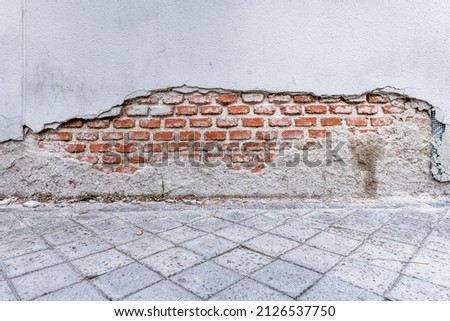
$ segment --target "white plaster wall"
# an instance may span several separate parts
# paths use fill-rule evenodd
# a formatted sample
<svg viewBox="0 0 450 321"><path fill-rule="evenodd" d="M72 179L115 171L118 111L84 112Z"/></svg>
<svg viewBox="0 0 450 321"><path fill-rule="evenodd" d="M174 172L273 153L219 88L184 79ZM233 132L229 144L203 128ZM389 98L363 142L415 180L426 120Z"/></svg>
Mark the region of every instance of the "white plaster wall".
<svg viewBox="0 0 450 321"><path fill-rule="evenodd" d="M36 1L25 0L25 102L24 123L37 132L44 124L79 116L93 117L97 113L123 101L124 97L135 91L182 85L236 89L263 89L285 91L309 91L319 94L356 94L386 86L394 86L401 93L425 100L446 112L450 110L450 1L333 0L284 1L256 0L185 0L173 1L153 0L59 0ZM0 118L14 116L20 108L20 51L17 47L20 42L20 15L10 13L11 9L18 12L18 1L0 0L1 36L8 49L0 52L1 81L1 95ZM0 120L0 140L21 135L21 128Z"/></svg>

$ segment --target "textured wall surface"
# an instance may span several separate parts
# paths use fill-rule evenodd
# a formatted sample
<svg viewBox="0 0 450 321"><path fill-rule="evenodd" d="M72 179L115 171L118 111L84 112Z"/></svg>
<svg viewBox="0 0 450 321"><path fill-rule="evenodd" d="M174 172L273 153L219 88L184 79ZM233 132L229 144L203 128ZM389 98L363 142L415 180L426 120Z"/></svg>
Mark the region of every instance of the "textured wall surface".
<svg viewBox="0 0 450 321"><path fill-rule="evenodd" d="M182 85L243 90L265 89L275 91L292 91L303 90L317 95L357 94L386 86L395 87L400 92L425 101L446 111L450 100L449 82L450 32L450 3L446 1L329 1L260 0L230 1L180 1L112 0L24 1L23 43L21 35L21 1L1 0L0 35L9 40L2 43L0 58L2 92L0 114L4 117L21 116L22 97L20 87L24 83L24 123L37 132L47 124L76 117L93 117L101 111L121 103L129 94L142 89L150 90ZM3 139L21 136L21 127L2 120ZM23 58L24 71L21 77L22 49L25 54Z"/></svg>
<svg viewBox="0 0 450 321"><path fill-rule="evenodd" d="M316 96L305 93L227 92L212 90L192 93L174 91L158 92L129 100L95 120L72 119L56 128L36 133L29 131L24 142L0 145L3 156L0 160L0 194L30 195L43 192L58 196L75 196L85 192L137 195L161 192L161 182L175 194L194 194L202 196L282 196L343 198L437 194L445 192L431 177L429 170L432 143L429 106L396 94L370 93L357 96Z"/></svg>

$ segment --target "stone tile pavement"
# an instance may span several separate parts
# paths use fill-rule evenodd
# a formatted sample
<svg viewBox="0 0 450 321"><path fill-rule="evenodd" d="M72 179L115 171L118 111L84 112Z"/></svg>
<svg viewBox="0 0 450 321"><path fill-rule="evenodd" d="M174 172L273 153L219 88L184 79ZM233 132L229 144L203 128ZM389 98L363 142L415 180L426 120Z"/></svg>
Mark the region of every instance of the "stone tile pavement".
<svg viewBox="0 0 450 321"><path fill-rule="evenodd" d="M308 202L288 200L237 200L233 201L212 201L198 205L162 202L136 204L114 203L110 204L82 203L61 205L49 204L32 209L17 205L0 206L0 300L450 300L450 201L401 201L335 203Z"/></svg>

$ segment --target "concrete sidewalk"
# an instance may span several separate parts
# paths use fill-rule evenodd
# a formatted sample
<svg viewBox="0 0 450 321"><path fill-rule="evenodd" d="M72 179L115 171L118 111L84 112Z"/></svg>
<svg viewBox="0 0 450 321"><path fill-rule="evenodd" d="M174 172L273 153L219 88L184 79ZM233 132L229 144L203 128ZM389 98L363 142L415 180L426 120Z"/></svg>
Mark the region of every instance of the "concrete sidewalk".
<svg viewBox="0 0 450 321"><path fill-rule="evenodd" d="M31 209L18 205L0 206L0 300L450 300L450 203L444 201L422 202L387 202L331 203L288 201L251 200L247 201L229 201L198 205L179 203L112 204L80 203L65 206L46 205Z"/></svg>

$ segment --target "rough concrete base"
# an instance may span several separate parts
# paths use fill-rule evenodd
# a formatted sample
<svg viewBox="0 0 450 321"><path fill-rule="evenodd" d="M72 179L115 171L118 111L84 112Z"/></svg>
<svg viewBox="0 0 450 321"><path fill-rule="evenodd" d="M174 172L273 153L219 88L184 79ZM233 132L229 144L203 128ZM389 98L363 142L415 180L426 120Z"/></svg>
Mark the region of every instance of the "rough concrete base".
<svg viewBox="0 0 450 321"><path fill-rule="evenodd" d="M76 196L83 192L104 193L122 193L128 195L136 195L160 193L162 179L172 195L223 196L282 196L312 198L318 197L339 199L439 195L448 194L448 184L435 181L430 174L431 134L420 132L415 124L403 123L393 128L385 129L378 134L353 135L337 131L333 132L333 147L341 141L345 143L338 153L345 164L334 161L328 167L325 162L325 146L309 152L309 160L322 160L322 165L315 167L309 167L302 161L295 167L278 166L268 167L260 174L253 174L246 171L231 171L222 166L213 168L188 166L182 167L172 164L162 167L145 167L134 175L116 174L105 174L94 169L88 164L69 159L37 149L34 143L29 141L0 143L0 193L6 195L30 196L36 193L48 192L57 197L67 197ZM279 158L276 164L294 156L290 155ZM297 151L301 160L303 156L302 151Z"/></svg>

